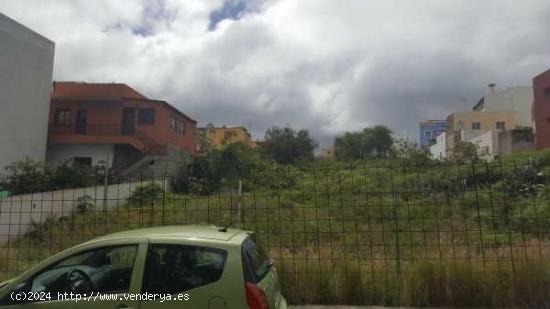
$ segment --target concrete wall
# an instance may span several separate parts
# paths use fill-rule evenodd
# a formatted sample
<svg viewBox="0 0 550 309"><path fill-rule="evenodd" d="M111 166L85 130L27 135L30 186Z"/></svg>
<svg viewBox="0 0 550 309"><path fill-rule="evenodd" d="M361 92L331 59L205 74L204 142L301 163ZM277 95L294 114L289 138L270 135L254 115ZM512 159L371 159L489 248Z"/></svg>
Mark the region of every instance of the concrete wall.
<svg viewBox="0 0 550 309"><path fill-rule="evenodd" d="M516 112L505 112L473 111L468 112L456 112L452 114L447 118L448 122L448 125L446 133L447 141L447 151L451 150L454 146L455 142L455 137L462 141L467 141L475 137L483 134L489 131L496 131L496 122L504 122L506 130L512 129L516 127ZM473 130L471 124L478 121L482 127L478 130Z"/></svg>
<svg viewBox="0 0 550 309"><path fill-rule="evenodd" d="M54 43L0 13L0 171L3 171L5 166L26 156L40 160L44 160L46 151L47 127L54 55Z"/></svg>
<svg viewBox="0 0 550 309"><path fill-rule="evenodd" d="M125 205L126 200L137 187L148 183L148 181L117 184L107 186L107 199L104 199L104 186L72 189L22 195L9 197L0 199L0 244L7 242L10 239L14 239L23 236L32 231L33 223L43 223L49 218L57 219L63 216L70 216L76 212L78 203L78 198L88 194L91 198L94 205L93 211L97 211L99 216L103 208L104 202L107 210L111 210L116 209ZM169 189L167 181L160 178L157 182L167 190Z"/></svg>
<svg viewBox="0 0 550 309"><path fill-rule="evenodd" d="M511 111L516 112L516 125L522 127L533 127L533 121L531 115L531 111L534 98L532 88L528 86L519 86L517 87L510 87L506 89L485 95L484 98L483 111Z"/></svg>
<svg viewBox="0 0 550 309"><path fill-rule="evenodd" d="M550 148L550 69L533 78L533 91L535 100L533 106L533 117L536 128L535 132L536 136L536 149L543 149Z"/></svg>
<svg viewBox="0 0 550 309"><path fill-rule="evenodd" d="M189 154L175 147L168 147L168 151L166 156L151 156L151 160L149 164L145 165L138 169L133 171L130 175L137 175L141 174L155 177L174 176L177 172L178 168L187 163L188 163L191 158Z"/></svg>
<svg viewBox="0 0 550 309"><path fill-rule="evenodd" d="M534 135L532 129L516 129L514 130L510 130L499 133L499 154L503 156L511 154L515 152L526 151L535 149L534 139L535 141Z"/></svg>
<svg viewBox="0 0 550 309"><path fill-rule="evenodd" d="M69 160L75 157L92 157L92 165L97 165L102 161L106 162L110 168L111 167L114 159L114 144L50 144L47 148L47 154L46 158L47 162L54 164L59 164L66 160Z"/></svg>
<svg viewBox="0 0 550 309"><path fill-rule="evenodd" d="M497 155L499 150L498 139L498 132L494 131L487 131L481 134L472 136L465 136L464 139L465 142L470 142L477 145L479 149L478 155L479 153L480 158L489 160L493 159L495 155Z"/></svg>
<svg viewBox="0 0 550 309"><path fill-rule="evenodd" d="M433 157L437 159L441 159L446 158L446 134L447 133L443 132L436 139L436 144L430 146L430 151Z"/></svg>

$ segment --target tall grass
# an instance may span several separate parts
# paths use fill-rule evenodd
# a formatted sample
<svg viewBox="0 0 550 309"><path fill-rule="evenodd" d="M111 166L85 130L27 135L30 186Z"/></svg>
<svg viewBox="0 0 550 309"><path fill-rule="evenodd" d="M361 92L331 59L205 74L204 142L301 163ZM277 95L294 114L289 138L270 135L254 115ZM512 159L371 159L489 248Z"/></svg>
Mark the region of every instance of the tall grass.
<svg viewBox="0 0 550 309"><path fill-rule="evenodd" d="M236 222L233 226L255 231L258 240L276 261L285 295L291 303L350 304L419 306L532 307L549 307L550 275L550 192L547 179L538 180L539 167L527 164L525 170L516 166L478 165L437 166L424 170L405 168L382 167L367 164L364 168L343 167L300 172L301 178L291 188L278 186L252 190L240 196L229 190L203 196L173 194L156 190L137 190L134 197L106 213L93 209L62 220L56 218L35 226L34 231L0 249L0 279L6 279L19 273L29 266L63 249L98 236L122 230L160 225L195 224L225 225L236 219L237 207L242 206L243 222Z"/></svg>

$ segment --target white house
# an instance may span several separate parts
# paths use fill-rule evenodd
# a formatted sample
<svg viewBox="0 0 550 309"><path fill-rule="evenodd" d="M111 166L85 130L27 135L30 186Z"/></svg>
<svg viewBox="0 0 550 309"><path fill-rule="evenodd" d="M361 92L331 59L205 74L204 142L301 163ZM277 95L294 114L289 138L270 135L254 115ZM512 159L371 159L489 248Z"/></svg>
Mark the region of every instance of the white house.
<svg viewBox="0 0 550 309"><path fill-rule="evenodd" d="M481 159L492 160L495 156L499 154L499 145L498 132L491 130L476 136L472 136L472 137L465 140L466 142L470 142L478 146L478 153Z"/></svg>
<svg viewBox="0 0 550 309"><path fill-rule="evenodd" d="M443 132L436 138L436 142L434 145L430 146L430 151L432 155L433 158L438 159L442 159L446 158L446 134L447 133Z"/></svg>

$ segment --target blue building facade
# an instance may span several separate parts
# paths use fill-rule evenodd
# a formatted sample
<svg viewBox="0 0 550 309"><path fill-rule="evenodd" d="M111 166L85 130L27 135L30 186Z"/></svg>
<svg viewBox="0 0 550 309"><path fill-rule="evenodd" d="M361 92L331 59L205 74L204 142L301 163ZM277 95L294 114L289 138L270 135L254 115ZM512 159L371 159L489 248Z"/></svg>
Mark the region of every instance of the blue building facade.
<svg viewBox="0 0 550 309"><path fill-rule="evenodd" d="M430 146L435 144L437 137L446 130L447 126L447 120L427 120L419 122L419 146Z"/></svg>

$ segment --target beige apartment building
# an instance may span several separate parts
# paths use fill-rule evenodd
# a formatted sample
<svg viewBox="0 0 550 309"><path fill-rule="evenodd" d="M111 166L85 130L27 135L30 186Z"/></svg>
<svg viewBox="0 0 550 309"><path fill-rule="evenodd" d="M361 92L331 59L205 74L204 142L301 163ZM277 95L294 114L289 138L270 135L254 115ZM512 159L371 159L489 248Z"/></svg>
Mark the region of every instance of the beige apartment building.
<svg viewBox="0 0 550 309"><path fill-rule="evenodd" d="M460 141L471 142L478 145L482 154L491 157L499 153L498 137L499 133L517 128L516 118L517 112L485 111L468 111L466 112L455 112L447 117L448 125L446 132L446 148L447 152L453 149L454 145Z"/></svg>

